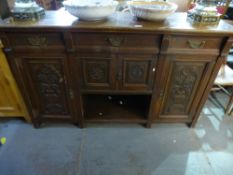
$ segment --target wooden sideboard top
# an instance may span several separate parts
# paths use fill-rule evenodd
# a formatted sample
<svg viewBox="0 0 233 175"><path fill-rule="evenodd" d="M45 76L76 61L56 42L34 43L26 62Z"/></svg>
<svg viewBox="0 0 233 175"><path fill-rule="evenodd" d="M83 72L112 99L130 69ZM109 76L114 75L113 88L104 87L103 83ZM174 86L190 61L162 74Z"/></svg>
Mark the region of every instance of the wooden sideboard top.
<svg viewBox="0 0 233 175"><path fill-rule="evenodd" d="M120 32L130 31L139 32L152 32L175 33L173 32L194 33L210 34L221 35L233 35L233 22L229 20L221 20L218 26L193 26L188 22L186 21L187 13L175 13L167 18L164 22L154 22L138 20L128 13L118 12L115 13L106 20L102 21L90 22L84 21L80 21L75 17L71 15L63 9L56 11L46 11L46 17L37 22L13 22L9 23L2 21L0 23L0 30L4 30L9 29L9 30L20 29L26 30L36 28L46 30L44 29L51 30L49 29L63 30L67 28L74 30L83 31L91 31Z"/></svg>

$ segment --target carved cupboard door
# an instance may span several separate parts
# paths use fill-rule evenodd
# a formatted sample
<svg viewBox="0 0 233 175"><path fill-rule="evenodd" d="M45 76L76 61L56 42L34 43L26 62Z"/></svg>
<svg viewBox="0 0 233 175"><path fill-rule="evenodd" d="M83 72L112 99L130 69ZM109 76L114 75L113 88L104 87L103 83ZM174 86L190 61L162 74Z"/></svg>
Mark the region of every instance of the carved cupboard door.
<svg viewBox="0 0 233 175"><path fill-rule="evenodd" d="M80 88L87 90L102 90L111 89L115 88L115 78L114 80L115 74L115 69L116 63L115 65L115 60L111 55L105 54L99 54L95 53L93 54L79 54L78 58L76 58L74 66L78 68L79 66L80 74L81 81L82 87Z"/></svg>
<svg viewBox="0 0 233 175"><path fill-rule="evenodd" d="M31 102L33 113L36 117L38 121L48 120L49 119L53 120L57 119L64 120L69 120L75 122L75 118L71 106L73 98L73 93L70 88L70 83L68 79L69 75L68 76L67 60L65 56L61 54L52 56L50 55L48 56L40 54L36 55L24 54L18 54L14 56L17 64L23 77L23 82L25 82L25 86L30 100Z"/></svg>
<svg viewBox="0 0 233 175"><path fill-rule="evenodd" d="M156 67L156 56L154 55L120 55L119 58L121 66L117 73L116 77L120 85L120 89L123 90L148 91L152 91L153 84L154 80L154 76Z"/></svg>
<svg viewBox="0 0 233 175"><path fill-rule="evenodd" d="M158 102L160 107L159 108L159 112L157 120L164 120L184 122L191 122L193 116L203 93L208 82L208 79L211 73L212 68L214 64L216 57L211 56L183 55L178 55L176 56L172 55L170 56L165 56L160 58L160 63L162 68L161 73L157 79L158 83L160 83L160 87L157 91Z"/></svg>

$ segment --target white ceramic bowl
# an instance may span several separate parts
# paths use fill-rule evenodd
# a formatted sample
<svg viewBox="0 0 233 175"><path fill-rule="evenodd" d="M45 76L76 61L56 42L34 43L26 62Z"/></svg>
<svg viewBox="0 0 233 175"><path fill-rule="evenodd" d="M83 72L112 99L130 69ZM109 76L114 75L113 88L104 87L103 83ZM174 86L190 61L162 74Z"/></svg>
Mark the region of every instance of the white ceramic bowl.
<svg viewBox="0 0 233 175"><path fill-rule="evenodd" d="M132 15L136 16L137 18L154 21L161 21L165 20L168 16L175 12L178 6L174 3L168 2L147 1L130 1L128 2L127 3L129 8Z"/></svg>
<svg viewBox="0 0 233 175"><path fill-rule="evenodd" d="M118 4L118 2L117 1L109 0L66 0L68 1L63 1L63 4L65 8L68 12L74 16L78 17L81 20L87 21L91 21L102 20L106 18L113 13L114 13Z"/></svg>

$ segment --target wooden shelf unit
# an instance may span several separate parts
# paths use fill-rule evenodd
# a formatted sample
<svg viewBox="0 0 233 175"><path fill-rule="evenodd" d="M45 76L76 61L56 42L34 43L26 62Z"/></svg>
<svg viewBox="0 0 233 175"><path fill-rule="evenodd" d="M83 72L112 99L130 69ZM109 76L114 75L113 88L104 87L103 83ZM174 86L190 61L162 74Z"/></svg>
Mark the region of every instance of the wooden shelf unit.
<svg viewBox="0 0 233 175"><path fill-rule="evenodd" d="M83 95L84 107L85 117L85 121L92 122L125 122L146 123L150 105L151 97L150 95Z"/></svg>

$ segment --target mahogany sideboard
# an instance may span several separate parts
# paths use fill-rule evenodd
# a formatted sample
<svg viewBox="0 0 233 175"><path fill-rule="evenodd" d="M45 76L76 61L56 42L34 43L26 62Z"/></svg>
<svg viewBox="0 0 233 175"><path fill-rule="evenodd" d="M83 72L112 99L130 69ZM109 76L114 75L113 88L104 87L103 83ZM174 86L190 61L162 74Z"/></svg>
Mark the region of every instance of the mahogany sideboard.
<svg viewBox="0 0 233 175"><path fill-rule="evenodd" d="M88 122L134 122L144 124L148 127L157 122L183 122L193 127L196 123L218 71L233 42L233 26L231 21L221 20L219 26L205 27L195 27L186 22L186 13L176 13L172 15L163 22L157 22L139 21L127 13L116 13L104 21L92 22L79 21L64 10L48 11L45 18L37 22L0 22L0 37L3 42L6 56L22 94L35 127L39 127L41 123L50 121L71 122L83 127Z"/></svg>

